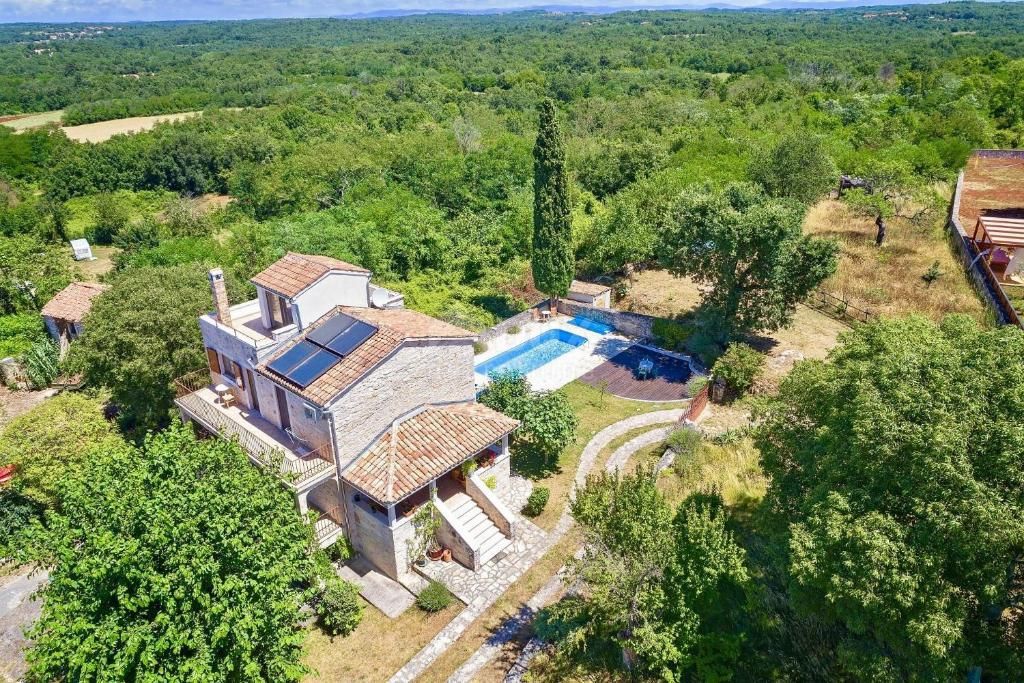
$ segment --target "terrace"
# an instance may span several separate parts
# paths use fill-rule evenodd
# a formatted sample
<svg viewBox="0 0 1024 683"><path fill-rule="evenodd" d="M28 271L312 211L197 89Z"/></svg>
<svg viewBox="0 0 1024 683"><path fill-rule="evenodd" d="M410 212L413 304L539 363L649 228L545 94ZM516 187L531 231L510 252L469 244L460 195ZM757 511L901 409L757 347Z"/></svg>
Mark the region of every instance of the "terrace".
<svg viewBox="0 0 1024 683"><path fill-rule="evenodd" d="M194 421L207 431L229 440L236 440L254 463L262 467L276 467L282 480L295 491L307 491L328 478L334 471L333 453L329 445L312 449L300 443L256 412L248 409L243 405L225 405L210 385L208 371L201 370L176 380L176 403L185 418Z"/></svg>

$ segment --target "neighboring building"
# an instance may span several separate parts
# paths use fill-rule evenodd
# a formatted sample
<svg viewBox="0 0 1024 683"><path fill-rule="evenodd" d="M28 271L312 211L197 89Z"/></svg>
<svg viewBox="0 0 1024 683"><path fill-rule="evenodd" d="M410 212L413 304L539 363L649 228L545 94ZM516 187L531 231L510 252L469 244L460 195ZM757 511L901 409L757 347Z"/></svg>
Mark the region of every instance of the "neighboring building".
<svg viewBox="0 0 1024 683"><path fill-rule="evenodd" d="M61 344L62 353L69 343L80 336L83 331L83 320L90 310L94 299L103 292L109 289L108 285L89 282L73 282L53 297L42 309L41 314L47 329L52 337Z"/></svg>
<svg viewBox="0 0 1024 683"><path fill-rule="evenodd" d="M965 261L978 288L993 307L1001 322L1021 325L1024 318L1024 150L976 150L969 158L957 182L950 222L959 237L958 243Z"/></svg>
<svg viewBox="0 0 1024 683"><path fill-rule="evenodd" d="M509 478L508 436L519 423L475 402L473 333L403 307L402 296L372 284L370 271L330 258L290 253L253 278L258 298L229 308L222 271L209 271L215 311L199 319L210 370L180 381L177 403L184 418L226 438L236 437L255 463L280 467L285 483L294 491L300 512L314 512L316 540L325 547L343 535L383 573L397 579L409 569L408 542L415 536L410 517L420 505L433 498L442 522L439 537L457 560L475 570L511 545L517 519L504 504ZM463 464L474 460L479 467L467 477L462 476ZM493 477L495 490L483 483Z"/></svg>
<svg viewBox="0 0 1024 683"><path fill-rule="evenodd" d="M573 280L570 285L567 298L571 300L602 308L611 308L611 289L609 286Z"/></svg>

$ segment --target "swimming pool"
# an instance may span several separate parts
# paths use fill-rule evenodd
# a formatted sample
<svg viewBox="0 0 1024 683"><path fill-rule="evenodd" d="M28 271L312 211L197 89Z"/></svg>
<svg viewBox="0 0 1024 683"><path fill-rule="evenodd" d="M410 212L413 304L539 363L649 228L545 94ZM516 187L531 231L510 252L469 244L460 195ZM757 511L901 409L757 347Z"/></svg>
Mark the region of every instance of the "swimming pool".
<svg viewBox="0 0 1024 683"><path fill-rule="evenodd" d="M566 353L585 344L587 339L562 329L553 329L516 346L481 363L474 368L476 372L486 376L498 372L507 372L511 371L527 374Z"/></svg>
<svg viewBox="0 0 1024 683"><path fill-rule="evenodd" d="M594 332L601 334L608 334L614 331L614 327L582 316L576 316L569 320L569 324Z"/></svg>

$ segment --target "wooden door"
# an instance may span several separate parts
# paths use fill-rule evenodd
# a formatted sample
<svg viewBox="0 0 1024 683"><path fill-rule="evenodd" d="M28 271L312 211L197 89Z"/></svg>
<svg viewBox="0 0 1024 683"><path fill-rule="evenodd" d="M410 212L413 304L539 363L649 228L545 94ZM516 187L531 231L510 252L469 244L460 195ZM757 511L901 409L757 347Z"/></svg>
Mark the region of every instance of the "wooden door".
<svg viewBox="0 0 1024 683"><path fill-rule="evenodd" d="M281 387L275 387L276 397L279 415L279 423L282 429L289 429L291 425L288 410L286 394Z"/></svg>

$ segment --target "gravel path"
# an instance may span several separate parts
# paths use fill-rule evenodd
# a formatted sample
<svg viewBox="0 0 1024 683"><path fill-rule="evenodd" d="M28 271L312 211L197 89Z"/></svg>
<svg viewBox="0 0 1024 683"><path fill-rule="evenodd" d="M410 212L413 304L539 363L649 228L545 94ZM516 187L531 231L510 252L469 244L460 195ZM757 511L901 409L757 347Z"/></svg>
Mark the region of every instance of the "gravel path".
<svg viewBox="0 0 1024 683"><path fill-rule="evenodd" d="M505 621L497 631L448 679L449 683L459 683L472 680L474 676L496 657L504 645L511 641L522 628L531 621L538 611L556 597L562 585L563 566L526 604L515 616ZM615 450L609 458L605 466L606 471L613 472L621 469L636 452L662 441L677 427L674 423L663 427L657 427L630 440ZM539 642L531 640L510 671L510 676L506 680L519 681L531 658L542 649ZM663 423L669 420L662 418L643 424L636 424L624 429L618 429L626 420L612 425L595 436L595 440L609 430L616 430L616 436L606 440L591 455L587 464L587 473L592 466L596 455L614 439L638 427ZM577 471L576 487L581 486L587 474L580 475L584 461L581 457L581 470ZM676 413L681 415L681 411L663 411L649 415ZM566 510L562 519L569 517L571 527L571 516ZM593 439L586 449L595 443ZM674 417L673 423L680 418Z"/></svg>
<svg viewBox="0 0 1024 683"><path fill-rule="evenodd" d="M450 647L470 626L473 622L496 602L509 586L517 580L542 556L564 536L573 524L572 516L566 508L553 530L535 549L534 557L517 572L508 576L503 588L469 605L447 625L418 653L401 669L390 678L389 683L403 683L414 680ZM574 482L573 491L583 485L601 451L617 438L631 431L642 427L678 421L683 413L683 409L673 409L642 414L619 421L598 432L588 443L581 455ZM486 655L477 652L462 668L473 665L478 671L494 654ZM493 652L516 633L512 628L495 634L490 640L505 640L497 644ZM468 680L468 678L455 678L461 675L458 671L451 680ZM478 654L484 663L476 665Z"/></svg>

